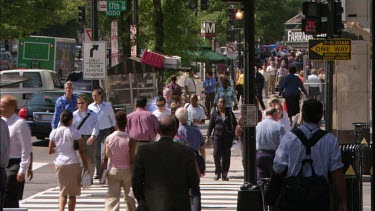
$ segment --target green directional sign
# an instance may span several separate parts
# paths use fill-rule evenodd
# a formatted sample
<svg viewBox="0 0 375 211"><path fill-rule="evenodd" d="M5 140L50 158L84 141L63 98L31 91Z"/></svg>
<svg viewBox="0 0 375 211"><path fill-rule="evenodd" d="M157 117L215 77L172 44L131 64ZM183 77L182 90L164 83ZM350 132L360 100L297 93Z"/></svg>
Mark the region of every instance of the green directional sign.
<svg viewBox="0 0 375 211"><path fill-rule="evenodd" d="M125 1L107 1L106 15L109 16L119 16L121 15L121 11L126 11L127 9L127 2Z"/></svg>

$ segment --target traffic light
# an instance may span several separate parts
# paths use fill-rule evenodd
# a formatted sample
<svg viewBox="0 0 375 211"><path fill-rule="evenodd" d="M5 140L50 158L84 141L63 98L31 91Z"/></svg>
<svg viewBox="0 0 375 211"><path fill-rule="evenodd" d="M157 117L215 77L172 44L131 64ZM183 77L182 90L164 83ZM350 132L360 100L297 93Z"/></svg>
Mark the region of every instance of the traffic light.
<svg viewBox="0 0 375 211"><path fill-rule="evenodd" d="M341 2L335 2L334 5L334 21L333 23L334 29L333 31L334 35L342 35L342 32L344 28L344 23L343 25L342 18L343 8L341 4Z"/></svg>
<svg viewBox="0 0 375 211"><path fill-rule="evenodd" d="M235 17L236 13L236 10L233 8L232 8L228 9L228 11L229 23L230 27L234 27L236 22L236 15Z"/></svg>
<svg viewBox="0 0 375 211"><path fill-rule="evenodd" d="M85 22L85 6L79 6L78 9L79 10L78 17L78 22L84 24Z"/></svg>
<svg viewBox="0 0 375 211"><path fill-rule="evenodd" d="M186 2L185 5L188 9L195 10L197 10L198 4L198 0L190 0Z"/></svg>
<svg viewBox="0 0 375 211"><path fill-rule="evenodd" d="M208 8L208 0L201 0L201 7L200 5L201 9L202 10L207 10Z"/></svg>
<svg viewBox="0 0 375 211"><path fill-rule="evenodd" d="M319 34L328 33L328 25L329 9L328 4L321 3L315 2L303 2L303 15L306 17L302 19L302 31L306 33L307 34L315 35Z"/></svg>

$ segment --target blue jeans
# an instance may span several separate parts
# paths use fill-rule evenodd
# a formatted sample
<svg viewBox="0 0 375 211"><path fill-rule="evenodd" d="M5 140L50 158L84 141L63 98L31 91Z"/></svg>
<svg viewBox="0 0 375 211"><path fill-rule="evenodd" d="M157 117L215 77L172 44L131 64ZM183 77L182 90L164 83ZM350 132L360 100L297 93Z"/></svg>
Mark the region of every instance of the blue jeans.
<svg viewBox="0 0 375 211"><path fill-rule="evenodd" d="M101 144L104 143L104 142L107 137L107 136L111 134L111 128L106 128L108 129L104 129L100 130L95 142L96 142L96 173L97 171L96 175L99 176L99 172L100 172L102 156L101 153Z"/></svg>

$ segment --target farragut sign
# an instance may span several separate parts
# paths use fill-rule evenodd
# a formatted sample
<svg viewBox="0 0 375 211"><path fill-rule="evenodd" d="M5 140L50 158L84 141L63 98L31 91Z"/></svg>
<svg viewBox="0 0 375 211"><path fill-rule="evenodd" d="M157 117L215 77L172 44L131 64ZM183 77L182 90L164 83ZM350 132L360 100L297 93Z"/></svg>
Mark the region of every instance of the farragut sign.
<svg viewBox="0 0 375 211"><path fill-rule="evenodd" d="M297 31L287 30L286 33L286 42L306 42L310 39L313 39L313 36L311 35L307 35L302 31Z"/></svg>

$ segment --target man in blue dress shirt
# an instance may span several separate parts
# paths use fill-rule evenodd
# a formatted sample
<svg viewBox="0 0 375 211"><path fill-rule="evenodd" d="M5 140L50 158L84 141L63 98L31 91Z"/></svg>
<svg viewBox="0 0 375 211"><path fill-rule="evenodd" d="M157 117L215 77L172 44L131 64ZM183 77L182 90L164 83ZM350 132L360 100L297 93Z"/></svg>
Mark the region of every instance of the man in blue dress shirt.
<svg viewBox="0 0 375 211"><path fill-rule="evenodd" d="M65 95L62 96L58 98L56 102L55 107L53 118L51 122L52 130L57 128L60 120L60 116L62 112L62 111L67 110L71 112L74 112L77 108L77 97L79 97L75 94L73 94L74 86L72 82L71 81L67 81L64 85Z"/></svg>
<svg viewBox="0 0 375 211"><path fill-rule="evenodd" d="M338 140L333 134L327 133L312 147L310 157L313 161L313 165L316 175L323 176L328 180L329 173L335 187L339 204L339 210L342 211L347 210L346 203L346 189L344 175L342 170L343 164L341 161L341 153ZM292 132L287 132L282 138L274 160L273 169L276 174L282 174L287 167L287 177L296 176L299 172L302 166L302 160L306 158L305 147L296 135ZM323 105L321 102L314 99L310 99L305 101L302 107L302 114L303 124L298 128L303 132L307 139L310 139L314 133L320 129L320 121L323 115ZM312 175L311 168L303 168L303 176L307 177ZM321 201L317 201L317 205L323 204L323 201L329 201L329 199L324 200L322 197ZM328 211L329 203L325 205L327 209L323 209ZM301 210L306 210L303 207ZM292 210L287 208L286 208L286 210ZM292 204L288 206L294 206Z"/></svg>
<svg viewBox="0 0 375 211"><path fill-rule="evenodd" d="M95 157L96 155L96 144L94 143L99 133L99 124L97 120L97 116L95 112L88 110L88 96L84 94L79 95L77 100L78 110L73 112L73 127L79 130L83 141L84 147L85 152L87 157L90 173L92 178L95 170L96 159ZM83 122L84 118L86 120Z"/></svg>
<svg viewBox="0 0 375 211"><path fill-rule="evenodd" d="M270 107L266 109L265 115L266 113L266 118L262 121L256 126L256 158L257 176L258 184L262 184L261 178L270 178L272 174L272 170L273 160L275 156L275 152L280 143L281 137L285 134L285 130L283 126L278 122L278 117L276 108Z"/></svg>
<svg viewBox="0 0 375 211"><path fill-rule="evenodd" d="M215 78L212 77L213 73L211 71L207 71L206 73L206 77L202 84L203 89L204 87L205 99L205 106L207 110L207 114L205 114L209 117L211 113L211 109L214 104L215 95L216 87L216 82Z"/></svg>

